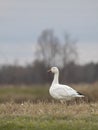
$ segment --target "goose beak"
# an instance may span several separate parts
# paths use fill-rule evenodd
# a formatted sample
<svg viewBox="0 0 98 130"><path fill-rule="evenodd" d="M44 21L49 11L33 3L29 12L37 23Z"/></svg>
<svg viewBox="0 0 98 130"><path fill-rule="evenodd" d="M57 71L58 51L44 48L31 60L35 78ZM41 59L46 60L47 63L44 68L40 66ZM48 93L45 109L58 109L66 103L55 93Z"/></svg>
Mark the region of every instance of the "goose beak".
<svg viewBox="0 0 98 130"><path fill-rule="evenodd" d="M51 72L51 69L50 69L46 72Z"/></svg>

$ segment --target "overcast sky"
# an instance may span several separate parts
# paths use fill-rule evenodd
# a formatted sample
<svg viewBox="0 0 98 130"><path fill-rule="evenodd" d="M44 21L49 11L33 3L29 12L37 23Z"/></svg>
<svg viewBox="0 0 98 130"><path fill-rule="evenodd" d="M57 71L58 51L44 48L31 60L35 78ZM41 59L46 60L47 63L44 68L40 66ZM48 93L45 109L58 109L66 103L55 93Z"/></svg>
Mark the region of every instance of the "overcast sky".
<svg viewBox="0 0 98 130"><path fill-rule="evenodd" d="M77 46L78 51L79 55L79 63L83 63L82 64L93 61L94 62L98 62L98 0L0 0L0 64L5 63L13 63L16 59L21 64L23 64L31 62L34 58L33 54L34 52L34 45L35 45L40 34L43 30L49 28L49 29L53 29L58 37L63 38L63 35L66 30L73 38L78 39Z"/></svg>

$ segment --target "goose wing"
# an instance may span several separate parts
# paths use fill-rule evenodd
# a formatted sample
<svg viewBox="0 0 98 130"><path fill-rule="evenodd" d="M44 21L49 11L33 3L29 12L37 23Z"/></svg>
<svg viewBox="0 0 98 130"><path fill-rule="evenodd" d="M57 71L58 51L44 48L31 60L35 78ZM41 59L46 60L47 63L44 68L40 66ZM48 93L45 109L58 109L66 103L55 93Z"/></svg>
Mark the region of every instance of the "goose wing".
<svg viewBox="0 0 98 130"><path fill-rule="evenodd" d="M70 87L66 85L56 85L56 87L54 87L54 93L58 95L58 96L63 98L64 97L71 96L72 97L76 97L74 96L78 95L77 91Z"/></svg>

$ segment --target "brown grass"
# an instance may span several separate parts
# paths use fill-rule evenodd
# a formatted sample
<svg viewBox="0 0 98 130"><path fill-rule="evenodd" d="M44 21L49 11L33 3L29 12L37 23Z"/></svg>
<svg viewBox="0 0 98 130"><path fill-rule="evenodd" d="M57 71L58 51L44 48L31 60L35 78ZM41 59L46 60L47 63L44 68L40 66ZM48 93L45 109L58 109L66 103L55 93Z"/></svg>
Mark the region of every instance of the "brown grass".
<svg viewBox="0 0 98 130"><path fill-rule="evenodd" d="M58 103L54 103L40 102L36 104L28 102L26 102L22 104L17 104L12 102L10 103L0 104L0 117L9 116L32 116L34 119L39 117L40 118L50 118L48 117L57 118L55 119L60 118L70 118L68 117L78 118L78 117L80 118L92 115L94 115L98 116L98 103L84 103L69 105L68 106L65 104Z"/></svg>
<svg viewBox="0 0 98 130"><path fill-rule="evenodd" d="M42 86L43 85L37 86L24 86L26 85L19 86L15 86L11 85L13 86L1 86L0 89L0 103L5 103L13 101L13 102L18 103L26 102L30 101L34 103L35 101L36 103L42 101L40 102L44 101L43 102L49 101L47 102L52 102L53 98L49 95L49 89L50 85ZM98 82L97 82L93 84L71 84L70 86L75 89L81 93L85 95L84 101L85 99L87 103L88 102L98 102Z"/></svg>
<svg viewBox="0 0 98 130"><path fill-rule="evenodd" d="M84 94L85 96L88 100L88 101L97 102L98 100L98 82L96 82L92 84L83 84L73 85L72 83L72 87L76 89L78 91Z"/></svg>
<svg viewBox="0 0 98 130"><path fill-rule="evenodd" d="M85 84L73 85L75 84L70 85L78 91L84 94L88 100L84 100L80 99L76 102L77 101L72 101L67 104L62 104L58 101L52 99L48 92L49 86L29 86L31 87L25 86L20 86L16 87L12 86L6 86L2 88L0 88L0 129L5 130L20 130L18 129L25 130L53 130L66 130L64 129L73 130L98 130L98 83L94 83L96 84Z"/></svg>

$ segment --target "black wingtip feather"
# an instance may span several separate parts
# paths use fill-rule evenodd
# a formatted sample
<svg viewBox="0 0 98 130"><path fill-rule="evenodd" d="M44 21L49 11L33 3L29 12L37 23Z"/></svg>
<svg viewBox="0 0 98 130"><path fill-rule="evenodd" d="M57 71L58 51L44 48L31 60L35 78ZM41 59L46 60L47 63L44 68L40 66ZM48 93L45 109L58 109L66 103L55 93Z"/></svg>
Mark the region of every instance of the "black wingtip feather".
<svg viewBox="0 0 98 130"><path fill-rule="evenodd" d="M85 95L79 92L76 92L80 95Z"/></svg>

